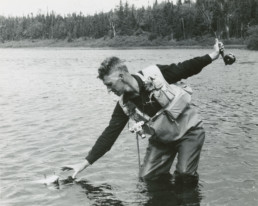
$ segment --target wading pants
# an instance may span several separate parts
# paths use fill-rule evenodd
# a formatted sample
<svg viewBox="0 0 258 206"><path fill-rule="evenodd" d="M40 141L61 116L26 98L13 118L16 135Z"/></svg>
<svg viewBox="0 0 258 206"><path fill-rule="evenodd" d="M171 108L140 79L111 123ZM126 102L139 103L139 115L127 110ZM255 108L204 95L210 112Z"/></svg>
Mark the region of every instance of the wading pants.
<svg viewBox="0 0 258 206"><path fill-rule="evenodd" d="M197 179L198 183L198 176L197 171L200 155L201 150L204 142L205 137L205 133L203 127L197 127L191 129L180 139L169 144L163 144L150 138L143 164L140 171L140 176L145 180L151 180L155 179L164 174L169 174L169 172L176 155L178 160L177 162L175 174L175 179L177 182L177 179L187 183L186 181L192 178Z"/></svg>

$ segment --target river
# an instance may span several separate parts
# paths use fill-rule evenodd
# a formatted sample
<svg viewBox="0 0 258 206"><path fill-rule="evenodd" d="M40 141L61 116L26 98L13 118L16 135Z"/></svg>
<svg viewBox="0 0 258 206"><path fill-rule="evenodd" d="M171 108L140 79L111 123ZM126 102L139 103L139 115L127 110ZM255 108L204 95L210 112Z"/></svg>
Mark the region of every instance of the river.
<svg viewBox="0 0 258 206"><path fill-rule="evenodd" d="M258 52L234 49L230 50L237 56L237 61L231 66L225 66L221 59L208 66L199 74L188 79L188 83L194 91L193 99L203 119L206 132L206 138L199 165L200 184L197 190L177 192L168 182L157 184L152 190L148 190L146 184L138 180L138 171L137 152L135 136L129 133L125 128L113 147L108 153L79 175L76 182L70 182L63 184L58 188L52 185L48 186L39 183L45 176L56 174L62 179L66 179L72 172L61 172L60 168L64 165L76 163L82 161L108 123L116 102L114 96L108 94L102 82L97 79L97 69L101 61L108 56L117 56L123 59L131 72L135 72L151 64L170 64L206 54L212 51L207 49L151 49L123 50L68 48L29 48L27 49L0 49L0 178L1 205L21 206L50 205L54 206L75 205L176 205L211 205L254 206L258 205L258 92ZM144 156L147 139L140 140L141 157ZM175 169L173 165L171 172Z"/></svg>

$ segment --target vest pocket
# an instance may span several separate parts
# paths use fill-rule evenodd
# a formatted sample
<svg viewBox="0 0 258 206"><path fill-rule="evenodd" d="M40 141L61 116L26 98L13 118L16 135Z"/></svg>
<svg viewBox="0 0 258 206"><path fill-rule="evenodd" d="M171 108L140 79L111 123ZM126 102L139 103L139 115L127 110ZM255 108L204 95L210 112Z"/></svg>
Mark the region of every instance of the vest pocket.
<svg viewBox="0 0 258 206"><path fill-rule="evenodd" d="M179 138L179 134L180 132L177 124L176 121L175 121L169 117L169 115L164 112L159 115L159 116L154 119L156 120L152 120L148 123L150 128L151 128L155 131L155 135L156 135L158 140L164 143L169 143L169 142L177 140Z"/></svg>
<svg viewBox="0 0 258 206"><path fill-rule="evenodd" d="M184 93L179 94L175 100L165 108L165 111L170 115L172 119L176 120L183 112L188 106L189 105L191 100L191 96L188 93L184 92Z"/></svg>
<svg viewBox="0 0 258 206"><path fill-rule="evenodd" d="M160 90L153 91L153 94L155 98L159 103L162 107L164 107L168 105L175 97L175 94L169 90L170 89L166 86L168 85L164 85Z"/></svg>

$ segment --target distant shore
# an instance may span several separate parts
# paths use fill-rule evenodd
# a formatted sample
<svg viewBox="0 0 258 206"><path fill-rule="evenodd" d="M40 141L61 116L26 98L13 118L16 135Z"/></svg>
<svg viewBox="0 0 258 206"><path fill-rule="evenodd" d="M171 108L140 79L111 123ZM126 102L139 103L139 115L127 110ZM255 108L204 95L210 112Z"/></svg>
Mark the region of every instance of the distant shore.
<svg viewBox="0 0 258 206"><path fill-rule="evenodd" d="M158 38L154 40L150 40L145 36L118 36L114 38L107 38L93 39L89 38L69 39L62 39L64 40L56 39L27 39L16 41L10 41L0 42L0 48L25 48L48 47L76 47L102 49L145 49L159 49L182 48L209 48L214 42L214 38L203 39L195 40L190 39L181 41L169 40L165 38ZM223 42L226 46L228 48L246 49L246 45L242 41L237 39L231 40L223 40Z"/></svg>

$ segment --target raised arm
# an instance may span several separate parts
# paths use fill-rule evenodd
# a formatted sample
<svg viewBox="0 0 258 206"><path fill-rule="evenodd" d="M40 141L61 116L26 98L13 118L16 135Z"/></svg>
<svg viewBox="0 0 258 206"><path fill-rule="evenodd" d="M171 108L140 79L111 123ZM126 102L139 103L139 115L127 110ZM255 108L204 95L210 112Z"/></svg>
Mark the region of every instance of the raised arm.
<svg viewBox="0 0 258 206"><path fill-rule="evenodd" d="M205 55L201 57L197 57L189 60L187 60L181 63L168 65L157 65L160 69L163 75L167 82L171 84L199 73L202 69L213 61L217 59L219 56L220 49L224 49L222 42L221 44L216 38L213 51L209 54Z"/></svg>

